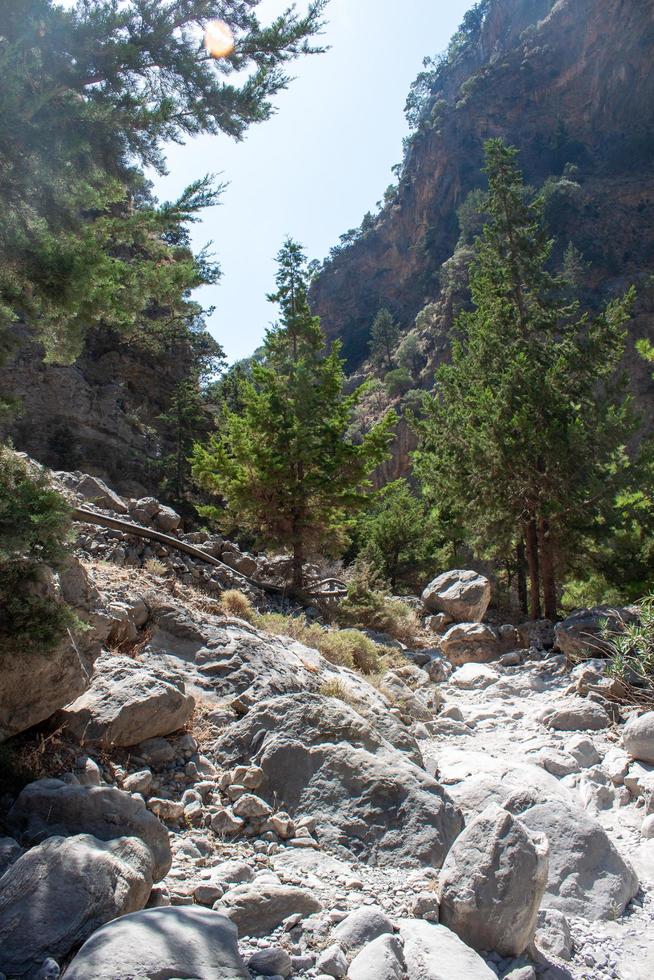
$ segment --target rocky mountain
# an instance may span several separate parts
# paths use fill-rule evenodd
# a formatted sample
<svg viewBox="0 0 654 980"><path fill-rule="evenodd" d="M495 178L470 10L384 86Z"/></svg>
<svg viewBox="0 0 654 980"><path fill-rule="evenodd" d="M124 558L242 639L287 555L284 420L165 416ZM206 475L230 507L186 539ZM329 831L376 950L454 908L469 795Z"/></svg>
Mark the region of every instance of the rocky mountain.
<svg viewBox="0 0 654 980"><path fill-rule="evenodd" d="M0 720L3 764L0 768L0 971L13 980L119 980L172 976L214 980L260 980L264 977L335 980L650 980L654 913L654 713L621 702L619 683L606 675L593 638L608 610L588 610L559 624L490 625L491 583L477 572L456 570L437 577L414 602L422 624L413 646L389 645L379 676L365 675L257 622L227 616L216 599L233 584L227 568L216 577L208 562L214 553L242 568L245 557L221 540L182 534L177 516L154 499L126 500L86 473L56 473L51 480L91 519L76 524L76 553L54 586L88 624L82 648L72 637L25 667L22 653L0 651L4 681ZM142 536L101 524L123 520L147 534L165 527L169 542L144 546ZM205 552L204 562L178 551L191 542ZM269 574L261 557L249 573ZM251 597L264 608L269 600L255 590Z"/></svg>
<svg viewBox="0 0 654 980"><path fill-rule="evenodd" d="M418 127L408 143L399 183L376 218L370 218L326 261L313 286L312 301L329 337L340 337L352 369L364 361L371 322L380 307L389 307L406 330L412 328L417 313L428 304L435 304L431 326L431 367L446 355L452 305L443 301L451 278L450 264L460 238L458 211L472 190L482 185L482 144L487 138L501 136L519 148L527 180L535 187L546 185L546 218L557 243L553 260L559 264L570 241L583 256L583 299L594 307L636 282L639 288L638 307L630 329L633 338L654 336L654 293L647 283L654 266L654 9L652 0L483 0L468 28L454 39L423 106ZM630 348L629 363L637 393L652 392L649 374Z"/></svg>

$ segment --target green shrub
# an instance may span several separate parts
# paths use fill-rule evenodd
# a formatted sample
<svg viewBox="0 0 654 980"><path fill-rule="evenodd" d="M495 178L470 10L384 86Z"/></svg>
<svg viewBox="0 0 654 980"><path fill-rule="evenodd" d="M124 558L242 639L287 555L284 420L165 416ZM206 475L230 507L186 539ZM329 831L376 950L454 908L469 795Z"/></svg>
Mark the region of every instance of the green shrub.
<svg viewBox="0 0 654 980"><path fill-rule="evenodd" d="M340 625L369 629L387 634L409 645L414 642L420 629L419 619L415 611L407 604L390 596L382 578L370 563L360 559L354 565L350 575L347 597L340 605L336 614Z"/></svg>
<svg viewBox="0 0 654 980"><path fill-rule="evenodd" d="M602 632L603 639L609 642L611 649L609 672L624 682L631 683L637 677L639 684L650 687L654 684L654 594L643 600L640 605L641 613L639 621L631 624L626 624L618 631L611 629L606 625Z"/></svg>
<svg viewBox="0 0 654 980"><path fill-rule="evenodd" d="M63 497L49 486L43 472L33 471L27 463L7 448L0 446L0 648L6 652L46 652L56 646L67 632L82 625L70 608L53 595L44 572L46 566L56 569L65 561L70 522L70 509Z"/></svg>

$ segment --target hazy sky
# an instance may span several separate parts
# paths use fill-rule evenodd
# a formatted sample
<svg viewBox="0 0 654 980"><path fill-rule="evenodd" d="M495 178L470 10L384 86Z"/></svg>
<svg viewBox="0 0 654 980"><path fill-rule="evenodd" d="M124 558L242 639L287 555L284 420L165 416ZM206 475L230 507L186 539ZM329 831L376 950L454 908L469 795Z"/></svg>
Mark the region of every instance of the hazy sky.
<svg viewBox="0 0 654 980"><path fill-rule="evenodd" d="M409 86L419 71L424 56L442 52L473 0L331 0L324 41L332 47L326 54L303 59L292 66L295 82L277 98L278 113L268 122L252 127L240 145L224 137L200 138L183 147L172 146L168 155L169 176L156 182L158 194L169 199L193 179L207 172L220 172L229 185L218 208L212 209L193 233L197 246L211 240L223 274L220 283L198 294L204 304L216 307L209 326L231 360L252 354L277 311L264 297L274 286L275 256L285 236L290 235L304 243L309 257L322 259L343 232L358 225L367 210L372 210L393 178L390 167L401 159L401 143L407 131L403 110ZM259 9L262 20L274 17L289 5L285 0L263 0Z"/></svg>

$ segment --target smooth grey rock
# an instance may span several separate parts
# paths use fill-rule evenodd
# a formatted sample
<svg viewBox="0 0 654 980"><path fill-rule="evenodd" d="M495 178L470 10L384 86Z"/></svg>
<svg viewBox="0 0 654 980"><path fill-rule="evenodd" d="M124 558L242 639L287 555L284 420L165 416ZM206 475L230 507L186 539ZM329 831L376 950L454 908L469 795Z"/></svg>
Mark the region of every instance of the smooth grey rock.
<svg viewBox="0 0 654 980"><path fill-rule="evenodd" d="M285 978L289 977L292 971L292 963L290 955L281 947L271 947L257 952L249 959L248 964L249 969L255 973L267 977L280 977Z"/></svg>
<svg viewBox="0 0 654 980"><path fill-rule="evenodd" d="M121 837L138 837L149 847L154 857L153 880L160 881L170 870L172 859L168 833L158 819L148 811L142 801L111 786L92 787L68 785L57 779L43 779L29 784L22 791L8 814L8 825L29 845L53 836L69 836L77 834L89 834L101 840L110 840Z"/></svg>
<svg viewBox="0 0 654 980"><path fill-rule="evenodd" d="M632 716L623 728L622 735L622 741L626 752L633 758L645 763L654 764L654 711L650 711L638 716Z"/></svg>
<svg viewBox="0 0 654 980"><path fill-rule="evenodd" d="M582 809L562 799L556 799L532 806L520 813L520 818L530 829L545 834L550 843L549 877L543 905L569 914L582 916L592 921L596 919L606 920L620 917L628 903L638 890L639 882L633 867L618 851L600 824Z"/></svg>
<svg viewBox="0 0 654 980"><path fill-rule="evenodd" d="M363 948L351 962L347 975L348 980L402 980L405 975L402 946L400 939L393 935L381 935Z"/></svg>
<svg viewBox="0 0 654 980"><path fill-rule="evenodd" d="M41 966L34 976L32 980L59 980L61 973L58 963L53 958L49 957L41 964Z"/></svg>
<svg viewBox="0 0 654 980"><path fill-rule="evenodd" d="M267 936L289 916L295 914L306 916L321 910L322 906L316 897L306 889L293 886L255 879L253 882L236 886L228 890L213 908L229 918L236 926L240 936L248 935L258 937Z"/></svg>
<svg viewBox="0 0 654 980"><path fill-rule="evenodd" d="M453 620L463 622L481 622L490 603L491 593L490 581L482 575L470 570L451 570L433 579L422 593L422 603L428 611L436 613L441 612L450 616Z"/></svg>
<svg viewBox="0 0 654 980"><path fill-rule="evenodd" d="M600 764L602 760L597 750L592 742L588 737L581 735L575 735L566 741L564 746L565 752L572 756L582 768L587 768Z"/></svg>
<svg viewBox="0 0 654 980"><path fill-rule="evenodd" d="M521 821L493 802L478 816L471 821L457 839L447 857L439 876L440 922L452 930L468 945L479 950L493 950L504 956L517 956L524 952L534 936L539 906L548 881L548 843L545 834L531 832Z"/></svg>
<svg viewBox="0 0 654 980"><path fill-rule="evenodd" d="M348 968L348 962L342 947L339 943L334 943L320 953L316 962L316 969L321 973L339 980L346 976Z"/></svg>
<svg viewBox="0 0 654 980"><path fill-rule="evenodd" d="M400 937L403 942L403 953L408 977L412 980L476 980L497 980L497 976L486 964L479 954L461 941L452 931L441 925L432 924L421 920L405 919L400 921Z"/></svg>
<svg viewBox="0 0 654 980"><path fill-rule="evenodd" d="M133 746L150 738L169 734L183 728L194 711L195 698L185 693L184 683L174 674L160 667L146 666L128 657L104 653L96 662L90 688L58 714L58 721L83 744L107 747L114 746Z"/></svg>
<svg viewBox="0 0 654 980"><path fill-rule="evenodd" d="M617 633L624 625L638 621L640 611L636 606L627 607L599 606L594 608L579 610L555 626L555 646L573 660L597 657L611 652L610 644L601 636L602 624L607 623L610 630Z"/></svg>
<svg viewBox="0 0 654 980"><path fill-rule="evenodd" d="M150 909L120 918L94 933L73 960L66 973L66 980L169 980L176 977L198 980L251 980L238 950L238 934L235 926L223 916L209 910L186 906Z"/></svg>
<svg viewBox="0 0 654 980"><path fill-rule="evenodd" d="M336 926L332 933L333 937L346 952L352 954L382 935L393 933L394 929L393 923L379 906L363 906L351 912Z"/></svg>
<svg viewBox="0 0 654 980"><path fill-rule="evenodd" d="M456 686L464 690L482 690L499 681L500 676L496 670L484 664L478 664L468 663L459 667L451 676L450 682Z"/></svg>
<svg viewBox="0 0 654 980"><path fill-rule="evenodd" d="M254 706L243 719L230 727L214 746L217 757L226 767L251 761L262 767L265 777L258 794L269 803L282 807L292 816L314 816L318 841L379 864L439 865L462 827L462 816L438 783L385 740L367 720L343 702L313 694L275 698Z"/></svg>
<svg viewBox="0 0 654 980"><path fill-rule="evenodd" d="M555 730L566 732L592 730L596 731L608 728L611 722L605 710L599 705L589 700L577 698L570 698L555 702L541 714L541 719L544 725Z"/></svg>
<svg viewBox="0 0 654 980"><path fill-rule="evenodd" d="M103 842L87 834L67 838L52 837L22 855L3 876L0 891L0 969L9 974L22 974L39 967L47 956L62 958L105 923L121 915L143 908L148 898L152 885L153 856L143 842L135 838L122 838Z"/></svg>

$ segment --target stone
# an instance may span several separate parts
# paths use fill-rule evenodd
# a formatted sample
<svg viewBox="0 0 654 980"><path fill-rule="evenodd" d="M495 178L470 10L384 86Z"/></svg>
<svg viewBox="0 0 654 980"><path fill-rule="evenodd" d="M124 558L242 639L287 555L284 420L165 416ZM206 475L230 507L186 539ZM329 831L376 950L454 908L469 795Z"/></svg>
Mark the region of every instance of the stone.
<svg viewBox="0 0 654 980"><path fill-rule="evenodd" d="M542 722L548 727L558 731L568 732L573 731L585 731L589 730L598 731L609 727L611 721L605 710L599 705L585 699L571 698L558 701L544 712L541 717Z"/></svg>
<svg viewBox="0 0 654 980"><path fill-rule="evenodd" d="M29 653L29 669L26 669L24 650L2 650L2 696L0 700L0 742L22 732L47 719L87 689L95 661L100 653L101 630L93 621L88 630L79 632L74 639L67 636L53 648L44 653L34 651ZM98 596L91 587L82 565L75 558L70 558L65 568L55 575L45 566L41 566L41 574L34 587L39 594L66 602L83 621L95 620L91 612L98 606Z"/></svg>
<svg viewBox="0 0 654 980"><path fill-rule="evenodd" d="M491 668L482 664L474 664L470 663L459 667L452 675L450 681L452 684L464 690L479 690L484 689L495 683L499 680L499 674Z"/></svg>
<svg viewBox="0 0 654 980"><path fill-rule="evenodd" d="M427 617L426 617L424 621L425 628L435 633L443 633L447 626L451 624L453 620L450 616L445 613L438 613Z"/></svg>
<svg viewBox="0 0 654 980"><path fill-rule="evenodd" d="M435 923L439 922L439 902L436 893L432 891L422 891L412 897L409 902L409 911L412 917Z"/></svg>
<svg viewBox="0 0 654 980"><path fill-rule="evenodd" d="M632 716L622 730L622 740L625 751L634 759L654 765L654 711L650 711L638 716Z"/></svg>
<svg viewBox="0 0 654 980"><path fill-rule="evenodd" d="M523 967L519 967L511 971L504 976L503 980L537 980L537 975L535 969L531 966L525 966Z"/></svg>
<svg viewBox="0 0 654 980"><path fill-rule="evenodd" d="M25 849L15 840L9 837L0 837L0 878L8 868L23 854Z"/></svg>
<svg viewBox="0 0 654 980"><path fill-rule="evenodd" d="M153 781L153 773L148 769L143 769L131 774L124 779L122 783L122 788L131 793L139 793L144 796L148 796L151 790Z"/></svg>
<svg viewBox="0 0 654 980"><path fill-rule="evenodd" d="M548 842L545 834L531 831L517 818L493 802L468 824L449 852L439 877L440 922L452 930L468 945L478 950L493 950L504 956L517 956L524 952L534 936L539 906L548 881Z"/></svg>
<svg viewBox="0 0 654 980"><path fill-rule="evenodd" d="M293 967L290 955L282 947L269 947L269 948L258 951L249 959L248 964L249 969L256 974L266 977L280 977L285 978L289 977L292 971Z"/></svg>
<svg viewBox="0 0 654 980"><path fill-rule="evenodd" d="M602 761L602 767L616 787L617 786L622 786L630 768L631 760L627 753L618 747L614 747L607 752Z"/></svg>
<svg viewBox="0 0 654 980"><path fill-rule="evenodd" d="M58 719L65 729L73 734L82 744L103 747L132 746L154 737L166 735L183 728L193 713L196 700L186 693L183 681L161 667L146 666L128 657L104 653L96 662L90 688L61 712Z"/></svg>
<svg viewBox="0 0 654 980"><path fill-rule="evenodd" d="M236 886L227 891L214 909L228 917L237 927L239 936L247 935L256 937L268 935L289 916L298 913L306 916L321 910L322 906L316 897L306 889L293 886L255 879L253 882Z"/></svg>
<svg viewBox="0 0 654 980"><path fill-rule="evenodd" d="M160 737L152 737L138 744L137 749L138 754L147 764L157 768L165 765L171 762L175 759L175 750L173 746L166 738Z"/></svg>
<svg viewBox="0 0 654 980"><path fill-rule="evenodd" d="M129 510L131 518L138 523L147 525L152 524L162 506L154 497L144 497L130 503Z"/></svg>
<svg viewBox="0 0 654 980"><path fill-rule="evenodd" d="M193 892L193 897L197 903L204 906L211 907L221 898L224 893L224 889L221 885L210 883L203 883L196 886Z"/></svg>
<svg viewBox="0 0 654 980"><path fill-rule="evenodd" d="M381 935L363 948L355 957L350 964L347 976L348 980L401 980L405 977L402 944L398 937L391 935Z"/></svg>
<svg viewBox="0 0 654 980"><path fill-rule="evenodd" d="M254 873L250 867L244 862L234 860L221 863L213 868L212 875L213 879L218 882L225 885L232 884L239 884L251 881L254 877Z"/></svg>
<svg viewBox="0 0 654 980"><path fill-rule="evenodd" d="M471 663L483 664L497 660L502 652L502 647L495 631L489 626L479 623L459 623L449 628L441 639L441 649L444 655L454 666Z"/></svg>
<svg viewBox="0 0 654 980"><path fill-rule="evenodd" d="M153 880L158 881L165 877L171 867L172 859L168 833L158 819L147 810L143 802L127 793L110 786L92 787L68 785L57 779L43 779L29 784L22 790L7 817L10 826L26 844L35 844L49 837L88 834L105 841L121 837L138 837L148 846L154 857Z"/></svg>
<svg viewBox="0 0 654 980"><path fill-rule="evenodd" d="M549 874L543 905L571 915L582 916L591 920L607 920L619 918L639 887L638 877L631 865L619 852L601 825L580 807L561 798L538 803L520 812L520 820L532 830L545 834L550 842Z"/></svg>
<svg viewBox="0 0 654 980"><path fill-rule="evenodd" d="M61 973L60 968L56 961L53 958L49 957L44 960L39 969L34 975L33 980L59 980Z"/></svg>
<svg viewBox="0 0 654 980"><path fill-rule="evenodd" d="M520 641L519 646L525 649L534 648L538 650L549 649L553 647L554 643L554 625L552 621L545 619L544 620L528 621L517 627Z"/></svg>
<svg viewBox="0 0 654 980"><path fill-rule="evenodd" d="M587 768L600 764L602 760L592 741L588 737L581 735L576 735L565 741L565 752L576 760L580 767Z"/></svg>
<svg viewBox="0 0 654 980"><path fill-rule="evenodd" d="M66 973L66 980L165 980L172 978L251 980L238 949L238 934L234 925L223 916L191 905L150 909L122 917L95 932L74 958Z"/></svg>
<svg viewBox="0 0 654 980"><path fill-rule="evenodd" d="M250 794L246 794L239 797L233 806L233 811L236 816L246 819L264 819L268 817L272 814L272 809L265 801L254 795Z"/></svg>
<svg viewBox="0 0 654 980"><path fill-rule="evenodd" d="M184 805L179 801L152 796L147 802L147 807L156 817L165 822L176 823L180 821L184 815Z"/></svg>
<svg viewBox="0 0 654 980"><path fill-rule="evenodd" d="M441 612L451 616L453 620L461 622L481 622L490 603L491 593L490 581L482 575L470 570L453 570L440 575L430 582L422 594L423 605L430 612L437 613Z"/></svg>
<svg viewBox="0 0 654 980"><path fill-rule="evenodd" d="M399 924L399 932L403 945L403 953L408 978L412 980L454 980L458 978L469 980L497 980L497 976L486 964L479 954L461 941L457 935L444 926L413 919L402 919Z"/></svg>
<svg viewBox="0 0 654 980"><path fill-rule="evenodd" d="M180 515L170 507L161 505L155 517L155 522L159 530L167 534L174 532L180 527L182 519Z"/></svg>
<svg viewBox="0 0 654 980"><path fill-rule="evenodd" d="M579 610L555 626L555 646L571 660L583 660L604 655L611 652L610 643L601 636L603 624L608 623L609 630L615 632L620 630L623 624L627 625L639 621L639 608L634 606L630 607L599 606L594 608Z"/></svg>
<svg viewBox="0 0 654 980"><path fill-rule="evenodd" d="M46 956L53 956L60 960L105 923L117 917L144 907L152 886L153 856L143 842L135 838L122 838L102 842L87 834L68 837L52 837L23 854L3 876L0 892L0 969L10 975L23 974L40 966Z"/></svg>
<svg viewBox="0 0 654 980"><path fill-rule="evenodd" d="M553 775L559 778L563 777L572 773L579 772L580 767L577 759L567 752L558 751L549 747L545 747L537 752L533 759L540 765Z"/></svg>
<svg viewBox="0 0 654 980"><path fill-rule="evenodd" d="M243 719L232 725L214 746L217 757L226 767L252 760L263 769L265 778L258 794L270 804L282 807L291 816L314 816L318 843L340 849L342 853L379 864L439 865L463 825L461 815L438 783L389 742L349 704L314 694L297 696L282 696L254 705Z"/></svg>
<svg viewBox="0 0 654 980"><path fill-rule="evenodd" d="M339 943L334 943L320 953L316 962L316 969L323 974L340 980L346 976L348 968L348 962L342 947Z"/></svg>
<svg viewBox="0 0 654 980"><path fill-rule="evenodd" d="M230 808L221 808L211 814L210 823L211 830L218 836L231 836L237 833L246 825L244 820L236 816Z"/></svg>
<svg viewBox="0 0 654 980"><path fill-rule="evenodd" d="M539 911L535 941L536 946L548 954L567 961L571 961L573 949L572 937L569 925L563 913L555 909L544 908Z"/></svg>
<svg viewBox="0 0 654 980"><path fill-rule="evenodd" d="M380 936L394 933L393 923L379 906L364 906L349 913L335 928L332 933L334 938L345 951L351 954L359 950Z"/></svg>
<svg viewBox="0 0 654 980"><path fill-rule="evenodd" d="M640 831L641 837L645 839L650 839L654 838L654 812L645 818L641 826Z"/></svg>
<svg viewBox="0 0 654 980"><path fill-rule="evenodd" d="M128 514L128 506L124 500L112 490L99 478L83 473L69 474L73 479L72 488L88 502L93 504L100 508L121 514Z"/></svg>

